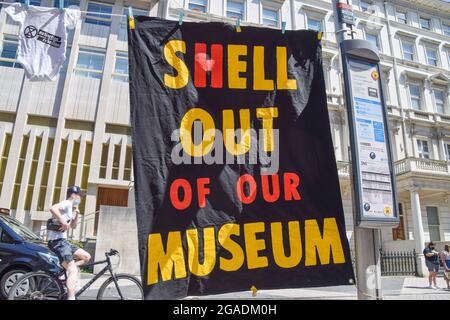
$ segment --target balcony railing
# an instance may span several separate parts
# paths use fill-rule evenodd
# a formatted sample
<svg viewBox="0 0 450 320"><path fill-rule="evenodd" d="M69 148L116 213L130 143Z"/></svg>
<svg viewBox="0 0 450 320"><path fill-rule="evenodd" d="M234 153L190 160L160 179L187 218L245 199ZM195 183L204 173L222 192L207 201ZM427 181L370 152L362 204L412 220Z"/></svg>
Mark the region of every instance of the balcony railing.
<svg viewBox="0 0 450 320"><path fill-rule="evenodd" d="M449 164L445 161L428 159L416 158L409 158L403 159L395 162L395 174L398 175L404 174L410 172L423 173L443 175L450 175Z"/></svg>
<svg viewBox="0 0 450 320"><path fill-rule="evenodd" d="M449 163L445 161L428 159L416 158L408 158L394 162L394 170L396 175L399 175L411 172L426 174L439 175L446 175L450 176L450 161ZM350 174L350 163L346 161L337 161L337 165L339 176L343 178L347 177L348 178Z"/></svg>

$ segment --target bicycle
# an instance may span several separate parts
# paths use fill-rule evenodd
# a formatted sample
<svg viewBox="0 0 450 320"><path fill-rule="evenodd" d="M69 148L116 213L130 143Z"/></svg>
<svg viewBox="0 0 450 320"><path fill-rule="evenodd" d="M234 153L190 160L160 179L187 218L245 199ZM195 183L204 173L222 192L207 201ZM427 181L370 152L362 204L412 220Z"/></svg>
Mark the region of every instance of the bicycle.
<svg viewBox="0 0 450 320"><path fill-rule="evenodd" d="M8 300L64 300L67 296L67 289L66 284L67 276L66 271L63 267L60 272L52 273L41 271L27 273L18 279L9 291ZM110 251L105 253L106 259L101 261L85 264L83 268L106 263L106 266L84 286L76 292L76 299L107 271L112 275L100 286L97 296L97 300L144 300L143 290L140 281L133 276L128 274L114 274L110 257L116 255L120 258L118 251L114 249L110 249Z"/></svg>

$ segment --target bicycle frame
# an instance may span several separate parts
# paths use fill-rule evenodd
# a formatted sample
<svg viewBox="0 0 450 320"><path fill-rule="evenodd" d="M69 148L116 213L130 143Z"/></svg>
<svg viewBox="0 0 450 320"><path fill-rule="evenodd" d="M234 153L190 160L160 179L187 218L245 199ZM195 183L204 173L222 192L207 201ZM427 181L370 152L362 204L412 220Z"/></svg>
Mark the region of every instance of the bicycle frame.
<svg viewBox="0 0 450 320"><path fill-rule="evenodd" d="M123 296L119 287L117 281L115 274L113 272L109 256L106 256L106 260L99 261L83 265L83 267L88 267L92 266L106 263L107 265L85 285L78 291L77 291L75 296L77 297L79 296L86 290L97 280L104 274L108 271L109 271L111 275L121 298L123 300Z"/></svg>

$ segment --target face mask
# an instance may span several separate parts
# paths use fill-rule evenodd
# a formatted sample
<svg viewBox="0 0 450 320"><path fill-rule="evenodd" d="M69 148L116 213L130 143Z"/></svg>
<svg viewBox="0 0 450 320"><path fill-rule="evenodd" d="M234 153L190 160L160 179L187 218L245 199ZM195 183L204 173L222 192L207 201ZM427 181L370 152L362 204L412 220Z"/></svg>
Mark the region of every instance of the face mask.
<svg viewBox="0 0 450 320"><path fill-rule="evenodd" d="M78 206L80 204L81 200L79 199L74 199L73 204L74 206Z"/></svg>

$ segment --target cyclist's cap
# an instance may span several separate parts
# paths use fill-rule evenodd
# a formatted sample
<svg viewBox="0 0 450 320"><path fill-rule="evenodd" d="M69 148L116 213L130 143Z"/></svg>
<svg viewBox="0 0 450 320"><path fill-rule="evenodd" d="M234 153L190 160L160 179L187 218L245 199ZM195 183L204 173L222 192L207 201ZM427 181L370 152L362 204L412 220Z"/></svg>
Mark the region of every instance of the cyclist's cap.
<svg viewBox="0 0 450 320"><path fill-rule="evenodd" d="M67 189L67 197L68 197L72 194L74 193L77 194L82 197L85 196L85 192L83 192L79 186L72 186Z"/></svg>

